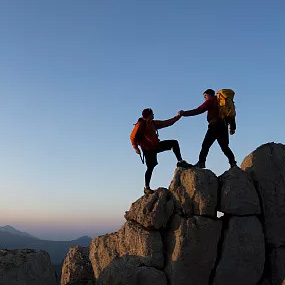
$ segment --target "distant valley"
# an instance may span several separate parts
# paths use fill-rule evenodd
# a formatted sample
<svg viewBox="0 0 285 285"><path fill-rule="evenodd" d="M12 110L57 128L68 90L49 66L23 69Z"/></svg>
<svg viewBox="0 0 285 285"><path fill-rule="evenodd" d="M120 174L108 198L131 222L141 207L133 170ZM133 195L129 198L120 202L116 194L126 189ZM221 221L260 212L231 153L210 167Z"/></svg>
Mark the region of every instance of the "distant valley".
<svg viewBox="0 0 285 285"><path fill-rule="evenodd" d="M58 241L42 240L27 233L19 231L11 226L0 227L0 249L22 249L26 248L33 249L42 249L47 251L51 257L51 261L53 265L62 264L63 260L64 260L69 249L73 245L83 246L85 247L89 245L91 238L87 236L84 236L72 241Z"/></svg>

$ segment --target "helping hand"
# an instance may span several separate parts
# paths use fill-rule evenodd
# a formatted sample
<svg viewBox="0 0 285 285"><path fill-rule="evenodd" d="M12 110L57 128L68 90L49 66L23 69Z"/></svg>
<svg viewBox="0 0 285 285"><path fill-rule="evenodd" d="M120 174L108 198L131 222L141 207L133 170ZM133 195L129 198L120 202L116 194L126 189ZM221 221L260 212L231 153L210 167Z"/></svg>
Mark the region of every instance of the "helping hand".
<svg viewBox="0 0 285 285"><path fill-rule="evenodd" d="M186 111L181 110L179 112L178 110L178 115L181 116L183 116L185 112Z"/></svg>
<svg viewBox="0 0 285 285"><path fill-rule="evenodd" d="M231 135L235 134L235 130L230 129L230 135Z"/></svg>

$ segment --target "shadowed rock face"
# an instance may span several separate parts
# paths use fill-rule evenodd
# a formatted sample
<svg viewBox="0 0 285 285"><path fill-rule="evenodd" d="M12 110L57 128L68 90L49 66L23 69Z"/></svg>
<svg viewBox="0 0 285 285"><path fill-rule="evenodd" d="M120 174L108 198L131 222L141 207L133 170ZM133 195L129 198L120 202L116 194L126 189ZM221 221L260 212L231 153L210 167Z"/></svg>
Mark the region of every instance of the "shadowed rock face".
<svg viewBox="0 0 285 285"><path fill-rule="evenodd" d="M177 209L182 211L182 213L188 217L195 215L202 215L216 217L217 196L218 186L218 180L215 174L210 171L211 170L206 170L195 168L184 170L180 168L177 168L173 179L170 185L170 190L176 198L176 202L175 205Z"/></svg>
<svg viewBox="0 0 285 285"><path fill-rule="evenodd" d="M268 277L269 281L268 281L270 285L280 285L280 284L284 285L285 283L285 247L282 247L278 248L273 248L269 256L269 264L270 270L267 271L269 276Z"/></svg>
<svg viewBox="0 0 285 285"><path fill-rule="evenodd" d="M94 274L94 279L89 281L94 282L98 285L134 285L138 284L167 285L206 285L210 284L219 285L277 285L285 284L285 256L284 252L285 244L285 199L285 174L284 170L285 158L285 146L278 144L267 144L259 148L245 159L242 165L244 171L236 167L226 172L218 179L212 171L194 168L190 169L177 168L169 189L159 188L154 194L143 196L133 203L130 209L124 217L128 220L118 232L96 238L91 241L89 258L91 262ZM216 208L225 213L223 218L217 219ZM83 272L74 267L74 272ZM266 241L264 237L264 229L266 233ZM261 198L262 204L258 204Z"/></svg>
<svg viewBox="0 0 285 285"><path fill-rule="evenodd" d="M50 258L47 252L40 250L22 249L24 250L0 250L0 284L7 285L27 285L25 284L34 285L44 284L47 285L56 285L56 277L51 264Z"/></svg>
<svg viewBox="0 0 285 285"><path fill-rule="evenodd" d="M169 218L173 213L174 208L174 204L171 193L166 189L160 188L156 190L154 194L150 195L145 195L132 204L130 210L126 212L125 216L126 220L135 222L143 226L148 229L160 229L161 227L165 227L167 223Z"/></svg>
<svg viewBox="0 0 285 285"><path fill-rule="evenodd" d="M81 282L81 284L88 283L88 281L93 281L93 277L94 277L93 271L90 260L89 259L89 248L87 247L72 246L69 251L63 265L62 269L61 284L68 284L78 282L76 283Z"/></svg>
<svg viewBox="0 0 285 285"><path fill-rule="evenodd" d="M259 199L255 188L252 180L249 175L238 167L234 167L220 176L220 200L218 209L223 213L235 215L239 216L246 215L256 215L260 214L260 210Z"/></svg>
<svg viewBox="0 0 285 285"><path fill-rule="evenodd" d="M211 273L214 268L217 256L217 248L221 233L222 222L218 220L213 220L205 217L197 216L185 219L176 214L171 220L167 231L164 240L167 256L165 271L167 275L170 284L174 285L185 284L193 284L208 285Z"/></svg>
<svg viewBox="0 0 285 285"><path fill-rule="evenodd" d="M267 243L275 247L285 245L285 176L285 146L281 144L269 143L261 146L244 159L242 163L241 168L248 172L254 182L257 191L261 200L262 212L264 223L264 229Z"/></svg>
<svg viewBox="0 0 285 285"><path fill-rule="evenodd" d="M94 277L99 278L101 273L114 261L124 256L131 256L132 258L127 260L129 265L133 263L133 267L144 266L162 268L164 263L163 248L160 232L156 231L148 231L139 225L131 222L126 222L122 228L118 232L93 239L90 245L90 258L94 272Z"/></svg>
<svg viewBox="0 0 285 285"><path fill-rule="evenodd" d="M246 217L231 217L227 228L224 233L224 239L222 247L221 258L218 264L213 285L224 284L238 285L243 284L248 285L257 284L261 277L263 272L265 259L265 249L263 231L262 226L258 219L254 216L250 216Z"/></svg>

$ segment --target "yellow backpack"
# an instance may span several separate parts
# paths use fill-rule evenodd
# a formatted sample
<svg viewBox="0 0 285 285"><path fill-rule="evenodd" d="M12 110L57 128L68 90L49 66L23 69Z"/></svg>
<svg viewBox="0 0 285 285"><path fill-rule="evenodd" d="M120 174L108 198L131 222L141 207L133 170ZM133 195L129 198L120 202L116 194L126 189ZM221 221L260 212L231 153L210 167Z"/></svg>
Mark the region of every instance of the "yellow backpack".
<svg viewBox="0 0 285 285"><path fill-rule="evenodd" d="M228 117L234 117L236 116L235 105L233 100L234 98L235 93L233 90L229 89L222 89L217 92L217 98L219 110L219 117L222 119L224 119Z"/></svg>

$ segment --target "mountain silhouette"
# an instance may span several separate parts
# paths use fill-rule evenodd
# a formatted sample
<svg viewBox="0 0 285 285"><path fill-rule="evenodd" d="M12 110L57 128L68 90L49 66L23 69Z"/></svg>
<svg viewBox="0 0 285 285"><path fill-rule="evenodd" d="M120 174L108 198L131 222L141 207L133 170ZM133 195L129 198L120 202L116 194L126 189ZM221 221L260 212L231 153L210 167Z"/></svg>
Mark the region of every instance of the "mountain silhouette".
<svg viewBox="0 0 285 285"><path fill-rule="evenodd" d="M27 248L32 249L39 249L46 250L49 254L51 258L52 264L56 265L57 264L61 264L63 260L64 260L69 249L73 245L84 246L88 246L92 238L85 236L81 237L75 240L67 241L58 241L42 240L31 235L27 233L21 232L10 226L6 226L4 227L0 227L0 249L23 249Z"/></svg>

